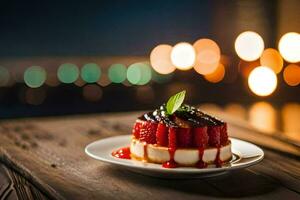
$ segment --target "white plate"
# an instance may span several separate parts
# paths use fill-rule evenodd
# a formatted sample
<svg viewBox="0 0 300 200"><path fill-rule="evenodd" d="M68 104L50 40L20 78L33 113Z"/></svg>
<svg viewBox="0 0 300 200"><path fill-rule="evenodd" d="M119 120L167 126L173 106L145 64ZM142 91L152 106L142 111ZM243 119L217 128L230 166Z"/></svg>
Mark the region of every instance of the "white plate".
<svg viewBox="0 0 300 200"><path fill-rule="evenodd" d="M86 146L85 150L86 154L95 159L128 169L128 170L143 174L157 177L174 178L194 178L207 177L219 175L231 170L245 168L258 163L263 159L264 153L262 149L255 145L245 141L233 138L230 138L232 145L232 151L234 155L232 160L227 164L223 165L220 169L213 166L209 166L208 168L201 169L189 167L182 167L170 169L164 168L159 164L147 163L140 161L116 158L111 155L111 153L119 148L126 147L130 146L131 135L123 135L103 139L96 141Z"/></svg>

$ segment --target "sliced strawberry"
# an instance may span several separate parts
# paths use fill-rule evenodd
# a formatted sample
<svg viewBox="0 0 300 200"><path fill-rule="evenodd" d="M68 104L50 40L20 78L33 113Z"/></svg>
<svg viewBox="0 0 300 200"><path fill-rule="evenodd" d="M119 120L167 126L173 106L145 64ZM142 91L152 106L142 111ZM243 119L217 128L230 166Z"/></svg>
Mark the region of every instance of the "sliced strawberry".
<svg viewBox="0 0 300 200"><path fill-rule="evenodd" d="M220 138L221 126L209 126L208 128L209 144L210 146L219 147L220 145Z"/></svg>
<svg viewBox="0 0 300 200"><path fill-rule="evenodd" d="M178 147L184 147L182 148L191 147L192 141L192 133L190 128L178 128L177 131L177 137Z"/></svg>
<svg viewBox="0 0 300 200"><path fill-rule="evenodd" d="M171 127L169 128L169 132L168 136L169 142L168 147L172 149L176 149L177 145L177 136L176 138L177 130L176 132L177 128Z"/></svg>
<svg viewBox="0 0 300 200"><path fill-rule="evenodd" d="M163 123L159 123L157 127L156 136L156 140L158 145L163 146L168 146L168 127L166 127Z"/></svg>
<svg viewBox="0 0 300 200"><path fill-rule="evenodd" d="M142 122L138 120L137 120L134 125L132 131L132 133L136 139L139 139L140 137L140 130Z"/></svg>
<svg viewBox="0 0 300 200"><path fill-rule="evenodd" d="M209 136L208 138L207 127L205 126L203 127L199 127L193 128L194 142L194 146L199 147L206 148L204 147L208 146Z"/></svg>
<svg viewBox="0 0 300 200"><path fill-rule="evenodd" d="M228 139L227 127L227 123L224 123L221 127L220 135L220 139L221 145L225 145L227 143Z"/></svg>
<svg viewBox="0 0 300 200"><path fill-rule="evenodd" d="M143 121L141 125L140 132L140 140L145 142L149 144L155 144L156 142L156 137L157 123L153 123L149 121Z"/></svg>

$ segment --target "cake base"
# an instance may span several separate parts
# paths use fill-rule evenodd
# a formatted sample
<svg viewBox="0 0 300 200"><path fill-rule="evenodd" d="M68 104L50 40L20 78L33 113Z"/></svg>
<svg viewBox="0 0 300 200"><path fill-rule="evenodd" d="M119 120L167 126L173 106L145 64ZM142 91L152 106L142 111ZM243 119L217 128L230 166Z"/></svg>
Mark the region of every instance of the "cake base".
<svg viewBox="0 0 300 200"><path fill-rule="evenodd" d="M209 164L214 164L218 156L218 150L219 152L219 157L220 161L225 162L230 161L232 157L231 144L230 139L227 144L218 148L214 148L214 147L203 149L202 161L199 155L199 149L195 148L180 148L176 149L174 156L174 161L181 166L195 166L198 162L202 162ZM137 139L133 137L131 141L130 150L132 159L142 160L153 163L158 163L163 164L171 159L168 147L164 147L153 144L147 144L144 142L142 142Z"/></svg>

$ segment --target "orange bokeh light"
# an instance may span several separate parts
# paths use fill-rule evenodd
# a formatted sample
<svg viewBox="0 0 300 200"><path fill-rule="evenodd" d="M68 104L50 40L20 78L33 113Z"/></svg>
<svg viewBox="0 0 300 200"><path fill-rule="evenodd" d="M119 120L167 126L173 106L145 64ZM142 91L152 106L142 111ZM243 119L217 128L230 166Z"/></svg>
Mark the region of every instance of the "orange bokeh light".
<svg viewBox="0 0 300 200"><path fill-rule="evenodd" d="M218 67L217 68L213 73L205 75L204 78L208 81L213 83L217 83L223 80L223 79L225 75L225 68L223 64L219 63Z"/></svg>
<svg viewBox="0 0 300 200"><path fill-rule="evenodd" d="M289 65L285 68L283 73L283 77L286 83L291 86L297 86L300 82L300 66L295 64L291 64Z"/></svg>
<svg viewBox="0 0 300 200"><path fill-rule="evenodd" d="M270 68L277 74L282 70L283 66L283 59L280 54L276 49L268 48L269 49L265 49L260 58L260 63L262 66L266 66Z"/></svg>
<svg viewBox="0 0 300 200"><path fill-rule="evenodd" d="M239 69L241 73L244 78L248 78L249 75L252 70L257 67L260 66L260 62L258 60L250 62L244 61L245 60L240 60L239 65Z"/></svg>
<svg viewBox="0 0 300 200"><path fill-rule="evenodd" d="M205 39L200 39L196 41L193 45L195 49L196 53L196 62L194 68L199 74L203 74L204 75L213 73L217 68L218 67L221 56L221 52L219 47L216 42L210 39L207 39L203 38Z"/></svg>
<svg viewBox="0 0 300 200"><path fill-rule="evenodd" d="M176 68L172 63L171 61L170 54L171 56L172 47L171 45L163 44L156 46L152 51L150 55L150 61L151 65L155 71L161 74L168 74L173 72Z"/></svg>

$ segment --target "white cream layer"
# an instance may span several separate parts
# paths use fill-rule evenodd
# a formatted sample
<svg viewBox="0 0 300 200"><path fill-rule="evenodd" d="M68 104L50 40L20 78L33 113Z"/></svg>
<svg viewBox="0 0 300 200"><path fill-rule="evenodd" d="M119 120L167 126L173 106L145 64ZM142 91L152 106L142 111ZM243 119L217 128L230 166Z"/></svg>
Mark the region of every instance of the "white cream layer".
<svg viewBox="0 0 300 200"><path fill-rule="evenodd" d="M163 147L142 142L132 137L130 148L131 153L134 158L141 159L146 159L150 162L163 163L170 160L170 155L167 147ZM174 159L178 164L186 166L191 166L196 164L199 160L199 150L195 148L196 149L177 149L174 155ZM215 161L217 154L217 148L208 148L204 150L203 157L203 161L207 163L212 163ZM222 146L220 149L220 158L223 162L230 160L232 156L231 147L230 141L226 146ZM147 150L146 154L144 150Z"/></svg>

